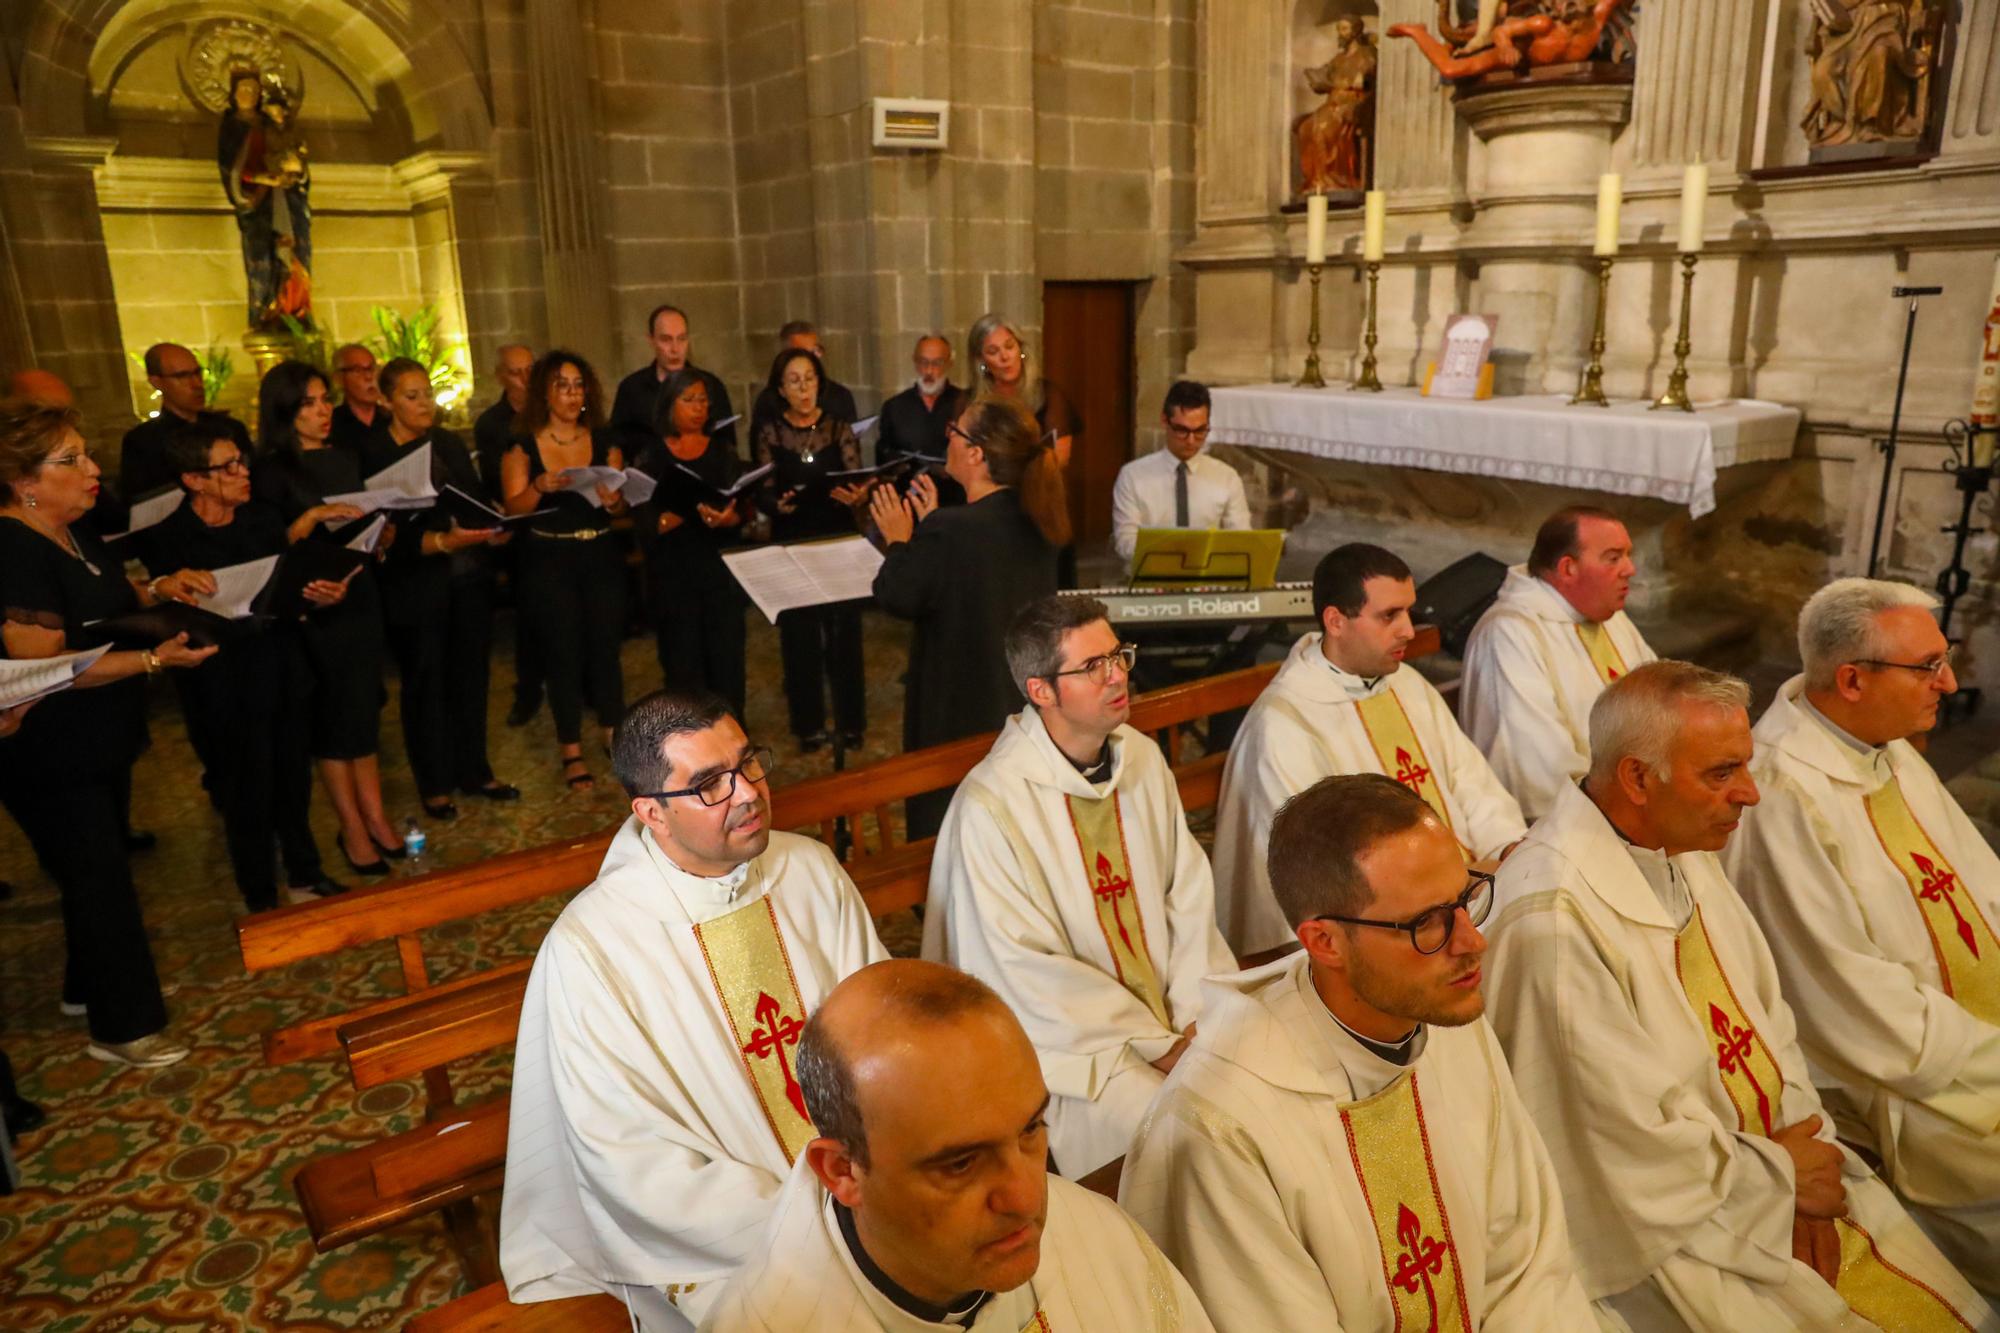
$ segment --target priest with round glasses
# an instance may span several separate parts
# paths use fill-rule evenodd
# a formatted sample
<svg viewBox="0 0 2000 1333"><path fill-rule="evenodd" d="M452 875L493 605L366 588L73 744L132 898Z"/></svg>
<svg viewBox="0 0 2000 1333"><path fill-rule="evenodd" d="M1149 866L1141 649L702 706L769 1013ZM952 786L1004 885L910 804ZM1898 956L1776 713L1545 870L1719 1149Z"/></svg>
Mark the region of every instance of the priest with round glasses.
<svg viewBox="0 0 2000 1333"><path fill-rule="evenodd" d="M845 976L886 956L861 897L830 851L818 841L770 829L770 751L752 744L726 703L711 694L660 692L633 705L616 729L612 760L632 805L594 883L570 902L541 945L528 983L517 1041L501 1229L501 1267L511 1299L525 1303L602 1291L622 1298L645 1333L693 1329L755 1246L793 1162L815 1133L796 1074L797 1044L811 1010Z"/></svg>
<svg viewBox="0 0 2000 1333"><path fill-rule="evenodd" d="M1546 1150L1524 1110L1495 1037L1483 1018L1481 926L1494 904L1492 876L1465 866L1456 838L1423 800L1387 776L1329 776L1285 804L1270 830L1270 879L1303 950L1256 970L1208 979L1200 1032L1154 1104L1128 1161L1120 1199L1187 1278L1221 1333L1340 1328L1348 1333L1481 1329L1497 1333L1586 1333L1598 1325L1574 1271L1561 1198Z"/></svg>
<svg viewBox="0 0 2000 1333"><path fill-rule="evenodd" d="M1005 724L991 751L958 787L938 837L925 920L924 957L961 967L996 989L1019 1017L1036 1049L1051 1096L1048 1133L1056 1170L1065 1177L1114 1194L1119 1167L1148 1104L1196 1030L1203 977L1236 966L1215 924L1210 864L1189 830L1173 773L1154 741L1130 727L1132 647L1119 641L1096 599L1057 595L1028 604L1012 620L1004 640L1008 666L1028 705Z"/></svg>

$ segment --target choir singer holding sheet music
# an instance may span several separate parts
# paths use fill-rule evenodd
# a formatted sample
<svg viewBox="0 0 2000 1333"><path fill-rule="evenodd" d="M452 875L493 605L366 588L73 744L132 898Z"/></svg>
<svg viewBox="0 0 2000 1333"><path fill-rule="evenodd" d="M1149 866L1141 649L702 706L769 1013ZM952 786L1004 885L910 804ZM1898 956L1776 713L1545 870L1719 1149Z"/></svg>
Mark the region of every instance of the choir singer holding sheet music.
<svg viewBox="0 0 2000 1333"><path fill-rule="evenodd" d="M1247 529L1251 526L1242 478L1234 468L1204 452L1210 431L1210 394L1205 385L1185 380L1174 383L1166 394L1161 419L1166 431L1166 447L1130 461L1119 472L1112 495L1112 534L1114 547L1121 559L1131 561L1140 529Z"/></svg>
<svg viewBox="0 0 2000 1333"><path fill-rule="evenodd" d="M167 1015L129 866L125 838L133 767L144 735L145 693L138 677L166 668L197 667L216 650L191 648L181 634L147 650L107 652L75 679L76 687L44 700L23 717L19 731L0 745L0 767L12 775L4 790L9 809L59 888L67 943L62 1000L68 1012L88 1011L91 1058L126 1067L156 1068L184 1059L188 1049L165 1036ZM79 521L98 501L101 471L85 448L76 411L17 400L0 403L0 642L9 658L39 660L94 643L88 623L215 589L207 574L186 570L139 585L125 577L122 561Z"/></svg>

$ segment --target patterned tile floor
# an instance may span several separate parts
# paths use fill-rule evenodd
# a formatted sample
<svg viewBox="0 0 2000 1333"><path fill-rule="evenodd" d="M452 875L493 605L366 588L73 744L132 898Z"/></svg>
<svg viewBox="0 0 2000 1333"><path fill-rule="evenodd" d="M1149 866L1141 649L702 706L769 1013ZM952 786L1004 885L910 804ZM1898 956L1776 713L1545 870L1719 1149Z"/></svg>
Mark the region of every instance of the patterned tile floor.
<svg viewBox="0 0 2000 1333"><path fill-rule="evenodd" d="M136 768L135 823L160 835L158 849L134 861L160 974L183 987L169 1003L173 1032L195 1048L189 1060L160 1072L116 1071L85 1056L83 1022L59 1016L61 930L55 895L13 825L0 818L0 877L17 886L13 900L0 904L0 1046L13 1060L25 1095L49 1109L48 1123L16 1145L25 1188L0 1200L0 1330L109 1331L392 1329L459 1292L459 1269L435 1223L417 1223L325 1255L314 1253L287 1181L312 1156L417 1124L419 1096L410 1082L357 1093L333 1061L266 1068L259 1053L259 1035L296 1018L400 988L392 949L386 944L251 977L236 954L232 923L240 910L218 824L203 798L179 718L162 690L153 720L154 745ZM498 807L462 800L457 822L429 825L429 864L450 865L605 828L624 812L605 757L588 746L600 784L585 796L562 787L548 712L520 730L502 725L513 678L507 662L497 664L490 735L497 772L523 789L523 802ZM441 977L531 951L561 905L549 903L440 928L425 943ZM749 729L777 750L781 783L830 769L826 753L804 757L789 740L780 689L775 630L751 616ZM869 613L869 740L857 763L898 750L906 627ZM385 795L393 818L417 812L417 800L400 749L393 696L384 718ZM626 641L623 657L629 698L659 683L650 636ZM472 1099L505 1085L505 1056L459 1072L457 1082ZM316 820L323 852L337 863L332 822L322 808ZM911 947L908 929L886 931L893 947Z"/></svg>

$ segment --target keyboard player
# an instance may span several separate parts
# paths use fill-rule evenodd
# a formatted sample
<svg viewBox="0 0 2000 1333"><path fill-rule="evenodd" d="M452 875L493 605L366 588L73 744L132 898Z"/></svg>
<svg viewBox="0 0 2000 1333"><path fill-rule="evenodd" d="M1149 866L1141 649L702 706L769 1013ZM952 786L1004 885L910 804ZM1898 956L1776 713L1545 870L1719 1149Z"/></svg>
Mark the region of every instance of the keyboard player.
<svg viewBox="0 0 2000 1333"><path fill-rule="evenodd" d="M1251 526L1242 478L1235 469L1204 451L1210 431L1210 396L1207 387L1186 379L1173 384L1165 398L1161 417L1167 432L1167 447L1132 460L1122 468L1113 487L1112 532L1115 551L1128 563L1133 557L1139 531L1146 528L1247 529Z"/></svg>

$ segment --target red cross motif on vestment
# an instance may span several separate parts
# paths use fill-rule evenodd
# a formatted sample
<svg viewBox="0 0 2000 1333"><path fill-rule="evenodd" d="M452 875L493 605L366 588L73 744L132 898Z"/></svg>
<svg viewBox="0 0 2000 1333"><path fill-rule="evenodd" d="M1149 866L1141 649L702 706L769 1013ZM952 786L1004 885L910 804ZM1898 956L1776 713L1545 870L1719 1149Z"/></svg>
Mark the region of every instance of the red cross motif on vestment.
<svg viewBox="0 0 2000 1333"><path fill-rule="evenodd" d="M797 1017L784 1014L781 1002L767 992L760 992L755 1009L757 1025L753 1030L751 1040L742 1047L744 1054L760 1060L770 1059L775 1054L784 1082L787 1096L801 1118L809 1120L801 1088L794 1076L785 1050L787 1046L796 1047L804 1025Z"/></svg>
<svg viewBox="0 0 2000 1333"><path fill-rule="evenodd" d="M1768 1095L1762 1086L1751 1063L1756 1037L1751 1027L1733 1025L1728 1014L1717 1005L1710 1003L1710 1019L1713 1032L1720 1039L1716 1048L1718 1069L1724 1076L1738 1071L1746 1078L1755 1094L1759 1120L1767 1134L1773 1125Z"/></svg>
<svg viewBox="0 0 2000 1333"><path fill-rule="evenodd" d="M1922 878L1919 896L1926 901L1943 902L1954 917L1956 932L1974 957L1979 957L1979 948L1974 930L1960 910L1955 895L1958 887L1955 873L1948 869L1939 867L1926 855L1912 852L1911 859Z"/></svg>
<svg viewBox="0 0 2000 1333"><path fill-rule="evenodd" d="M1395 752L1398 771L1393 775L1395 780L1421 795L1420 787L1431 777L1431 768L1416 764L1409 752L1402 747L1398 747Z"/></svg>
<svg viewBox="0 0 2000 1333"><path fill-rule="evenodd" d="M1112 864L1102 851L1096 855L1096 877L1092 894L1110 904L1118 934L1130 954L1136 955L1138 951L1134 945L1122 917L1122 901L1131 895L1130 879L1117 876Z"/></svg>
<svg viewBox="0 0 2000 1333"><path fill-rule="evenodd" d="M1430 1310L1426 1333L1436 1333L1438 1326L1438 1305L1432 1277L1441 1275L1448 1250L1440 1241L1425 1234L1420 1220L1407 1204L1399 1204L1397 1234L1404 1248L1392 1278L1392 1284L1414 1295L1421 1288Z"/></svg>

